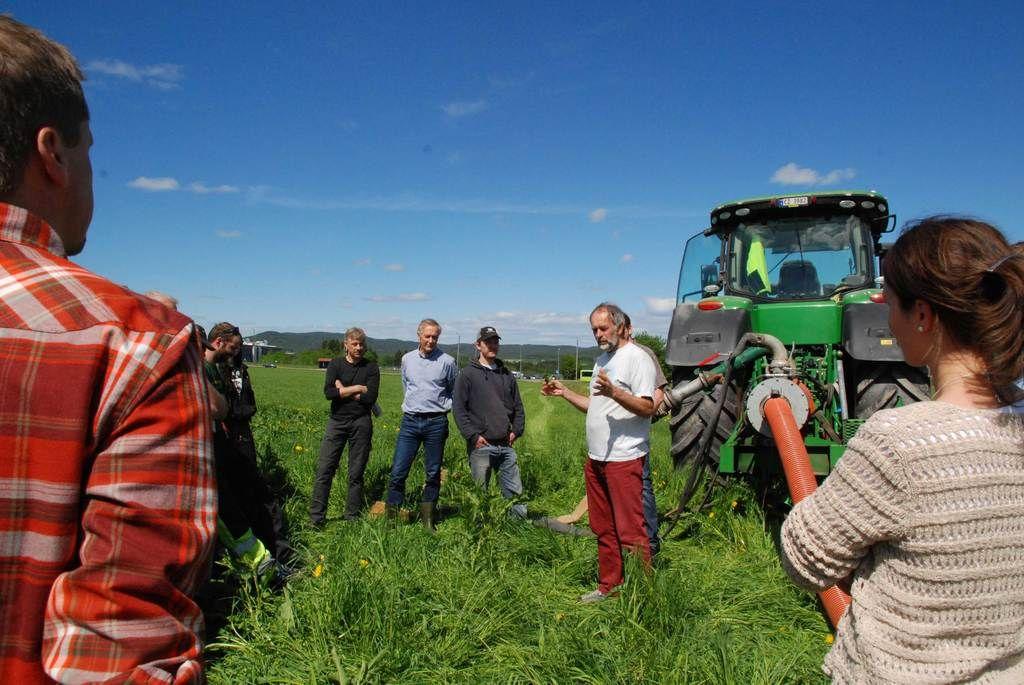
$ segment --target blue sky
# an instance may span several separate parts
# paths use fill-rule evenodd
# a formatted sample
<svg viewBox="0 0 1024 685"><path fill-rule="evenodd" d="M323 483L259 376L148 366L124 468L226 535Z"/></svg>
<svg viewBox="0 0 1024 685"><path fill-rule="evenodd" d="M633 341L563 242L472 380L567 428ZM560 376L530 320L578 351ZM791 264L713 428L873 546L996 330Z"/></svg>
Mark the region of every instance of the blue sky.
<svg viewBox="0 0 1024 685"><path fill-rule="evenodd" d="M664 3L222 3L7 3L5 10L69 46L86 69L93 130L96 209L86 249L76 261L135 290L166 290L201 324L230 319L249 333L260 330L339 330L361 324L371 337L413 338L417 320L432 315L445 325L444 341L469 340L481 324L496 324L508 343L589 341L586 313L601 299L618 301L642 328L665 335L684 239L705 226L711 206L740 197L842 187L875 189L886 194L901 221L937 212L964 212L996 222L1014 241L1024 239L1017 201L1024 189L1021 113L1024 109L1024 11L1020 3Z"/></svg>

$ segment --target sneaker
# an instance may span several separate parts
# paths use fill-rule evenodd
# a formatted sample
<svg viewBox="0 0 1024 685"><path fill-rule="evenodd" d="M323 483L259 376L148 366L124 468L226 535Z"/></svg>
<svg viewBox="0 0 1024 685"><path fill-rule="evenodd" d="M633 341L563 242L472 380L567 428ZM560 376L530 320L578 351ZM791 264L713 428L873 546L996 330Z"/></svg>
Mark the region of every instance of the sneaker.
<svg viewBox="0 0 1024 685"><path fill-rule="evenodd" d="M584 604L591 604L600 602L607 599L608 595L599 589L594 590L585 594L580 597L580 602Z"/></svg>

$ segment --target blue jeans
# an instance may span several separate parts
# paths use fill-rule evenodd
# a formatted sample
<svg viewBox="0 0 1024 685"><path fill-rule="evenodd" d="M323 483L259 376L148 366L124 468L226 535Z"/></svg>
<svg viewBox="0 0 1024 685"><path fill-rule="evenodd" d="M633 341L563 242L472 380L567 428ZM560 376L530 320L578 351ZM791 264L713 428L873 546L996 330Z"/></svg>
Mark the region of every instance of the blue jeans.
<svg viewBox="0 0 1024 685"><path fill-rule="evenodd" d="M660 539L658 535L659 524L658 515L651 476L650 461L650 455L645 455L643 459L642 482L642 496L645 522L650 544L650 549L652 557L657 554L660 549Z"/></svg>
<svg viewBox="0 0 1024 685"><path fill-rule="evenodd" d="M425 503L437 502L440 486L440 476L444 448L449 432L447 414L428 417L420 415L405 413L402 418L394 452L387 496L387 504L391 506L401 506L405 499L405 483L421 443L424 454L425 481L421 501Z"/></svg>
<svg viewBox="0 0 1024 685"><path fill-rule="evenodd" d="M469 454L469 463L472 477L477 484L486 489L490 480L491 473L496 471L499 488L504 498L511 499L522 495L523 488L515 450L511 446L489 445L472 450ZM527 509L525 504L517 503L510 508L510 515L526 519Z"/></svg>

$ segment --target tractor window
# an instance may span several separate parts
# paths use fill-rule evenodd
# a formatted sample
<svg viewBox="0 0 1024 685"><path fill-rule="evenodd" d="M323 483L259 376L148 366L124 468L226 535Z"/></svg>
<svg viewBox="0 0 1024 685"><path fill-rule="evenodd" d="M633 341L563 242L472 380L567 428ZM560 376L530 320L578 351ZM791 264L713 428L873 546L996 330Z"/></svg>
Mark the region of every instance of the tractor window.
<svg viewBox="0 0 1024 685"><path fill-rule="evenodd" d="M705 236L701 233L694 236L687 241L678 284L677 297L677 302L696 302L704 296L703 291L705 286L719 284L719 268L722 245L721 240L716 236Z"/></svg>
<svg viewBox="0 0 1024 685"><path fill-rule="evenodd" d="M761 223L739 224L730 237L730 254L733 267L729 272L732 290L768 299L808 299L828 297L837 292L869 285L872 281L873 266L870 247L870 231L859 217L848 215L831 218L800 218L772 220Z"/></svg>

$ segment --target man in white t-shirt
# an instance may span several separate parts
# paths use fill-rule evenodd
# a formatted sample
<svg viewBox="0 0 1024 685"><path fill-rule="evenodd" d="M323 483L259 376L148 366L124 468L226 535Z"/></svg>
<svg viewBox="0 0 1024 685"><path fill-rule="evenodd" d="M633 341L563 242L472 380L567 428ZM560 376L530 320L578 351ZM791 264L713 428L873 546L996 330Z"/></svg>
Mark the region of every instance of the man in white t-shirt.
<svg viewBox="0 0 1024 685"><path fill-rule="evenodd" d="M590 321L595 340L604 353L596 360L588 397L575 393L558 381L547 381L542 388L543 395L561 396L586 415L586 429L589 457L584 464L590 526L598 540L599 587L582 596L581 601L589 603L603 600L624 582L622 548L641 556L645 564L650 564L650 547L644 519L642 496L642 475L644 459L649 451L650 417L654 414L655 367L649 356L628 339L625 313L615 304L601 303L592 311Z"/></svg>

